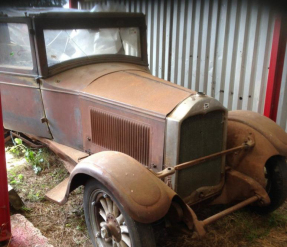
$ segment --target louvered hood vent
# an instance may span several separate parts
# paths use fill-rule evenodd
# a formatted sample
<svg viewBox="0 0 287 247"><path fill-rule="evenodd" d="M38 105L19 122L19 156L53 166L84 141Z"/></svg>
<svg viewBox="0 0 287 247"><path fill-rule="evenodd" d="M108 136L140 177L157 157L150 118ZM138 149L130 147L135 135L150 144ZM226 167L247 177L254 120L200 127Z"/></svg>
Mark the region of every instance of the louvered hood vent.
<svg viewBox="0 0 287 247"><path fill-rule="evenodd" d="M150 130L149 126L144 125L140 123L134 122L116 115L112 115L109 113L104 112L93 109L92 108L90 112L91 120L91 125L92 141L93 143L109 150L119 151L131 156L143 164L149 166L150 142Z"/></svg>

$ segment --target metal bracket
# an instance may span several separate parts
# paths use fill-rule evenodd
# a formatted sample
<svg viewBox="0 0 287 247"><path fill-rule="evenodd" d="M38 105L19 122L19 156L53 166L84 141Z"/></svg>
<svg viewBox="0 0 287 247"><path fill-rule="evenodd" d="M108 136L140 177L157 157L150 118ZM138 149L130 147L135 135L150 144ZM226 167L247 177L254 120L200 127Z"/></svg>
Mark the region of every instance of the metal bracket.
<svg viewBox="0 0 287 247"><path fill-rule="evenodd" d="M47 118L46 117L42 117L44 118L41 118L41 122L43 123L47 123L48 124L49 123Z"/></svg>
<svg viewBox="0 0 287 247"><path fill-rule="evenodd" d="M159 172L154 172L153 170L149 169L149 171L150 171L156 176L161 179L166 177L175 173L175 169L173 167L169 167L167 168L166 168L163 170Z"/></svg>

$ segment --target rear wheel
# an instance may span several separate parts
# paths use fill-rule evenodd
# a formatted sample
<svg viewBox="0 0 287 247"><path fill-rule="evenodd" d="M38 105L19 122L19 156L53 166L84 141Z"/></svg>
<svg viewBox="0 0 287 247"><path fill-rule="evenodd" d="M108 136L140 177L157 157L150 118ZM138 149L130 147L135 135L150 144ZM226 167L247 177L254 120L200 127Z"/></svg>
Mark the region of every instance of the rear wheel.
<svg viewBox="0 0 287 247"><path fill-rule="evenodd" d="M255 207L255 209L258 213L263 214L271 213L272 212L281 206L285 201L287 197L287 166L285 157L277 156L275 156L270 158L267 162L265 166L266 190L270 198L271 202L270 204L264 207Z"/></svg>
<svg viewBox="0 0 287 247"><path fill-rule="evenodd" d="M85 186L84 195L84 206L85 218L89 234L93 245L99 247L151 247L155 246L155 242L151 225L147 224L142 224L135 221L125 212L122 206L119 202L105 186L93 179L90 179Z"/></svg>

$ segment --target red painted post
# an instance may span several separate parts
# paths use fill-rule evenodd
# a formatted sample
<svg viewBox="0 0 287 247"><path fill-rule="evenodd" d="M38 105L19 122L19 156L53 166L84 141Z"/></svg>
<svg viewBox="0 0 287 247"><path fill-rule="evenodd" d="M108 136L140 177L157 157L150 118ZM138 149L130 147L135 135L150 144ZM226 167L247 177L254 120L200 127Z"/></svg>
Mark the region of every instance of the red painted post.
<svg viewBox="0 0 287 247"><path fill-rule="evenodd" d="M10 216L9 199L8 190L7 173L6 169L5 150L4 136L3 123L2 113L1 94L0 96L0 242L11 238L11 229Z"/></svg>
<svg viewBox="0 0 287 247"><path fill-rule="evenodd" d="M267 85L265 103L264 111L264 115L268 117L274 121L276 121L281 84L283 70L285 53L286 47L286 24L284 19L283 22L281 16L277 16L275 20L272 45L270 60L269 71Z"/></svg>
<svg viewBox="0 0 287 247"><path fill-rule="evenodd" d="M78 7L78 1L76 0L69 0L69 8L77 9Z"/></svg>

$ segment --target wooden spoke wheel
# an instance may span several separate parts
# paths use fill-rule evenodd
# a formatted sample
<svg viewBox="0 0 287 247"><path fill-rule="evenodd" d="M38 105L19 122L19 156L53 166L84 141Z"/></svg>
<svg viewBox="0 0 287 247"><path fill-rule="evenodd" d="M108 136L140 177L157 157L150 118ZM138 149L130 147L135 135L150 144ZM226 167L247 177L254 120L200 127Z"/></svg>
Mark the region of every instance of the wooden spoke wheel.
<svg viewBox="0 0 287 247"><path fill-rule="evenodd" d="M84 200L84 209L86 222L90 237L94 246L101 247L146 247L155 246L155 242L151 225L147 224L142 224L135 221L124 211L121 205L115 197L101 184L97 181L92 179L85 185Z"/></svg>

